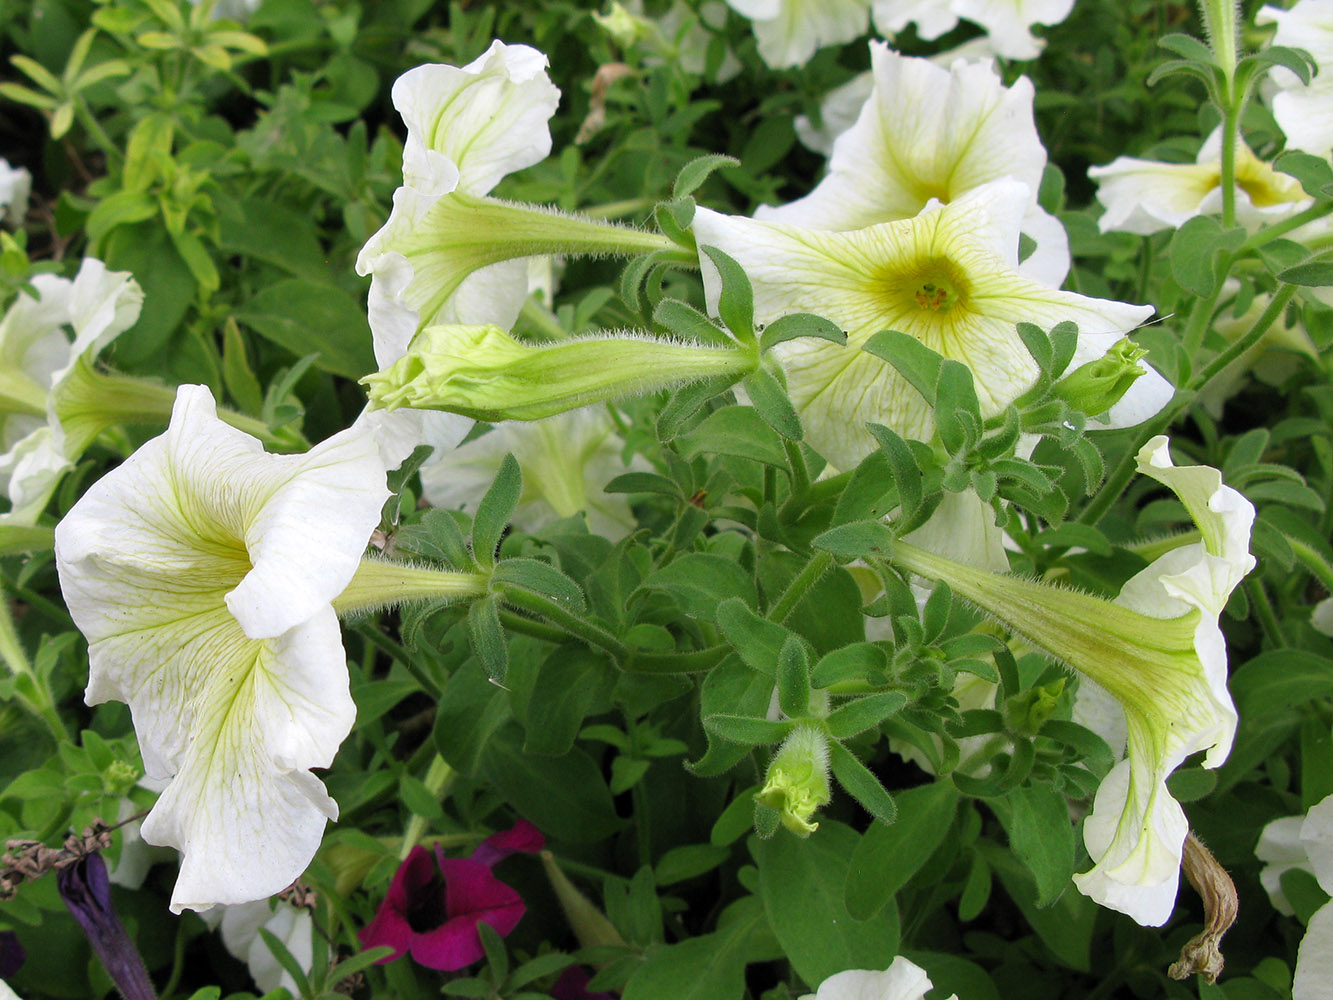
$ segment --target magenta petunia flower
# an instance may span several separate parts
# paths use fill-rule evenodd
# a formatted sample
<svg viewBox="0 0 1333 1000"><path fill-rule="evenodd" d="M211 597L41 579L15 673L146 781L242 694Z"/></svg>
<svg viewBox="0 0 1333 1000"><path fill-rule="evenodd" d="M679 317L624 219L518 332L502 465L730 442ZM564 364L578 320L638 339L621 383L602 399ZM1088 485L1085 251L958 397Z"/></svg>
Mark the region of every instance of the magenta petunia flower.
<svg viewBox="0 0 1333 1000"><path fill-rule="evenodd" d="M438 842L432 851L417 845L396 872L386 896L371 923L358 934L363 947L391 946L395 953L380 960L380 965L409 953L420 965L443 971L462 969L485 955L476 925L484 921L502 937L509 935L526 911L519 893L495 877L490 868L501 859L515 852L535 853L544 847L544 836L529 822L520 819L512 829L494 834L481 843L469 858L446 858Z"/></svg>

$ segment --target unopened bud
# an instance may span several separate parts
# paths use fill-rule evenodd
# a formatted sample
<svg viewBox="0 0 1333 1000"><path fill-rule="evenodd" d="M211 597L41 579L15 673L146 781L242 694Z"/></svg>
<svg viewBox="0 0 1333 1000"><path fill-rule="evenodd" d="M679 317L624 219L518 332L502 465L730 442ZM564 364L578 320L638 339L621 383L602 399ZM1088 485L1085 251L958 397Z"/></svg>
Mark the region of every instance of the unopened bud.
<svg viewBox="0 0 1333 1000"><path fill-rule="evenodd" d="M1127 338L1117 343L1102 357L1081 366L1055 384L1052 392L1076 409L1090 416L1096 416L1108 410L1124 396L1131 386L1145 371L1140 361L1148 352Z"/></svg>
<svg viewBox="0 0 1333 1000"><path fill-rule="evenodd" d="M819 727L812 724L804 724L796 727L785 739L769 766L764 785L756 797L759 802L779 812L782 824L799 837L807 837L817 829L819 823L810 821L816 811L830 801L829 754L827 736Z"/></svg>
<svg viewBox="0 0 1333 1000"><path fill-rule="evenodd" d="M1026 690L1007 698L1004 707L1005 722L1010 729L1025 735L1036 735L1056 709L1065 686L1065 679L1061 678L1051 684Z"/></svg>
<svg viewBox="0 0 1333 1000"><path fill-rule="evenodd" d="M406 354L386 370L364 377L373 407L391 410L403 407L444 410L486 421L541 419L584 406L707 378L728 377L738 380L756 367L757 359L741 348L714 348L642 337L587 338L540 345L524 344L496 326L439 325L425 328L416 336Z"/></svg>

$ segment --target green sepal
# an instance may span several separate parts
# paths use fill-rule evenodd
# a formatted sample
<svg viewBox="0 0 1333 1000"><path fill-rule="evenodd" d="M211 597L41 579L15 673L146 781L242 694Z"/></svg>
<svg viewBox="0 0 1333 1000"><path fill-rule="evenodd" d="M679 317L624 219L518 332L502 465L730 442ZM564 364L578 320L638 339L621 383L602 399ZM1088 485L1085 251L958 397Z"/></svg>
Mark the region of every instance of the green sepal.
<svg viewBox="0 0 1333 1000"><path fill-rule="evenodd" d="M478 505L472 528L472 553L480 566L487 567L493 566L496 551L503 533L519 501L522 490L522 476L520 468L512 454L507 454L503 460L494 480Z"/></svg>

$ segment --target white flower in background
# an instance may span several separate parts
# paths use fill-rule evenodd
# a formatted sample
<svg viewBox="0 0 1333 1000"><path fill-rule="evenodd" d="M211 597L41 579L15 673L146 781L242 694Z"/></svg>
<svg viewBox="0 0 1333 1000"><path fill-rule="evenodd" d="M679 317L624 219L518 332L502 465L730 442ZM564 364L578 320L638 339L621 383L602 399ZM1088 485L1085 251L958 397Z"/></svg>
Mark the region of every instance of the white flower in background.
<svg viewBox="0 0 1333 1000"><path fill-rule="evenodd" d="M496 42L482 56L462 68L434 63L409 70L394 83L391 96L408 129L403 161L404 184L395 192L392 216L359 253L357 273L372 276L369 311L376 358L382 369L401 357L417 330L429 324L458 323L512 326L527 294L525 261L513 260L487 266L466 277L460 286L442 293L432 280L431 210L452 192L487 195L505 175L542 161L551 150L549 123L560 97L545 70L547 58L532 47Z"/></svg>
<svg viewBox="0 0 1333 1000"><path fill-rule="evenodd" d="M1098 222L1101 232L1115 231L1147 235L1166 229L1177 228L1194 216L1220 213L1222 205L1221 179L1221 132L1218 128L1205 141L1194 164L1173 164L1122 156L1104 166L1089 167L1088 173L1098 184L1097 199L1107 209ZM1270 165L1258 159L1243 141L1236 142L1236 218L1240 224L1252 229L1286 218L1309 206L1311 201L1295 178L1274 171Z"/></svg>
<svg viewBox="0 0 1333 1000"><path fill-rule="evenodd" d="M919 38L932 41L952 29L960 18L977 23L987 32L996 53L1005 58L1022 60L1035 59L1044 47L1044 40L1033 37L1029 29L1034 24L1054 25L1063 21L1072 9L1074 0L874 0L873 9L875 25L881 34L892 38L909 23L915 22Z"/></svg>
<svg viewBox="0 0 1333 1000"><path fill-rule="evenodd" d="M870 0L726 0L730 7L751 21L760 56L769 67L777 69L801 65L810 59L818 49L851 41L868 31L870 19Z"/></svg>
<svg viewBox="0 0 1333 1000"><path fill-rule="evenodd" d="M586 512L590 532L619 540L637 525L624 494L607 494L602 489L609 480L630 470L649 471L650 465L637 454L628 464L621 458L624 445L605 407L587 407L535 422L506 421L447 455L442 461L426 463L420 472L424 496L435 507L473 511L491 484L506 453L513 453L523 475L523 492L511 521L516 527L530 532L552 521Z"/></svg>
<svg viewBox="0 0 1333 1000"><path fill-rule="evenodd" d="M947 204L911 218L847 232L826 232L697 210L693 229L700 245L715 245L741 263L753 284L756 322L767 323L785 314L804 311L827 317L847 331L847 348L811 339L791 341L774 349L787 375L789 392L804 422L807 442L837 468L850 469L877 446L863 425L874 420L906 437L929 442L936 431L933 411L920 394L887 363L858 349L876 332L890 328L909 334L944 356L965 364L972 370L983 416L997 415L1034 382L1038 368L1016 333L1017 322L1031 322L1048 329L1067 319L1079 325L1079 343L1071 368L1100 357L1117 341L1152 314L1152 308L1090 298L1044 286L1018 272L1019 225L1031 200L1028 187L1010 179L983 185ZM1158 374L1147 368L1122 401L1134 407L1151 398L1168 399L1172 390ZM705 262L703 272L708 308L716 310L720 288L717 271Z"/></svg>
<svg viewBox="0 0 1333 1000"><path fill-rule="evenodd" d="M259 932L263 929L274 935L288 950L303 970L309 973L313 965L313 920L309 913L286 902L262 899L251 902L216 907L201 915L211 929L220 930L223 943L230 954L247 965L254 982L264 995L282 987L295 997L299 992L295 980L279 963Z"/></svg>
<svg viewBox="0 0 1333 1000"><path fill-rule="evenodd" d="M1239 492L1222 484L1220 473L1206 466L1174 466L1166 437L1159 436L1148 442L1138 454L1138 469L1174 491L1199 528L1203 541L1171 550L1124 584L1114 603L1164 623L1153 645L1167 653L1171 669L1150 662L1136 674L1085 671L1118 701L1126 719L1127 753L1102 782L1084 827L1084 840L1096 867L1073 879L1080 890L1103 905L1124 912L1145 926L1160 926L1169 918L1176 895L1181 855L1188 826L1184 813L1166 789L1165 779L1190 754L1206 749L1204 767L1219 767L1229 754L1237 718L1226 684L1226 645L1217 621L1231 593L1256 563L1248 548L1254 508ZM1168 621L1183 633L1181 649L1171 649Z"/></svg>
<svg viewBox="0 0 1333 1000"><path fill-rule="evenodd" d="M1306 49L1314 58L1320 72L1308 84L1304 84L1291 72L1280 67L1273 69L1272 78L1281 87L1272 100L1273 113L1287 138L1287 147L1326 158L1333 149L1333 0L1301 0L1287 11L1275 6L1264 6L1256 16L1256 24L1276 23L1277 29L1271 44Z"/></svg>
<svg viewBox="0 0 1333 1000"><path fill-rule="evenodd" d="M1165 786L1167 777L1187 756L1204 750L1204 767L1219 767L1229 753L1238 719L1226 685L1226 644L1217 621L1231 593L1256 562L1248 550L1254 507L1237 491L1222 484L1220 473L1206 466L1174 467L1165 436L1150 440L1137 454L1138 469L1173 490L1197 526L1202 541L1172 549L1124 584L1113 603L1044 583L977 570L898 542L894 563L931 579L945 580L953 590L1094 682L1119 704L1127 754L1104 778L1084 825L1084 841L1095 867L1073 878L1077 888L1100 904L1125 913L1144 926L1161 926L1173 911L1188 820ZM1094 727L1103 733L1116 727L1105 719Z"/></svg>
<svg viewBox="0 0 1333 1000"><path fill-rule="evenodd" d="M1317 630L1327 635L1333 636L1333 596L1321 601L1313 608L1311 618L1311 625Z"/></svg>
<svg viewBox="0 0 1333 1000"><path fill-rule="evenodd" d="M843 231L914 217L934 202L948 203L986 183L1008 177L1027 185L1028 197L1021 230L1036 241L1038 250L1020 264L1019 272L1056 288L1062 283L1069 269L1068 239L1061 224L1038 207L1036 200L1047 158L1033 119L1033 86L1025 76L1004 88L991 63L955 61L947 70L929 60L902 56L881 42L871 42L873 88L854 123L835 140L826 176L809 195L785 206L760 206L755 218L819 229Z"/></svg>
<svg viewBox="0 0 1333 1000"><path fill-rule="evenodd" d="M12 228L17 228L22 225L27 213L28 203L31 190L31 174L24 168L11 166L6 159L0 157L0 222Z"/></svg>
<svg viewBox="0 0 1333 1000"><path fill-rule="evenodd" d="M1325 892L1333 895L1333 796L1329 796L1310 808L1306 815L1277 819L1266 826L1256 847L1256 856L1267 863L1261 874L1261 879L1276 909L1289 916L1294 912L1280 889L1280 878L1284 871L1297 868L1311 872ZM1311 916L1299 949L1292 987L1293 1000L1330 1000L1333 996L1333 903L1327 903Z"/></svg>
<svg viewBox="0 0 1333 1000"><path fill-rule="evenodd" d="M338 620L330 603L352 579L387 496L384 465L369 434L344 430L303 455L268 455L257 440L220 422L207 387L181 386L169 428L89 489L55 530L56 561L67 606L89 645L88 704L120 699L129 703L148 777L173 779L141 827L144 840L182 850L181 870L170 905L173 912L264 898L291 884L309 863L337 807L309 768L329 766L354 717Z"/></svg>
<svg viewBox="0 0 1333 1000"><path fill-rule="evenodd" d="M924 970L903 956L897 956L885 971L850 970L835 974L822 982L815 994L805 994L800 1000L922 1000L932 988L932 983ZM958 1000L955 994L946 1000Z"/></svg>
<svg viewBox="0 0 1333 1000"><path fill-rule="evenodd" d="M701 75L705 72L710 44L724 33L728 14L726 4L720 0L706 0L695 9L681 0L676 0L660 17L652 18L645 14L642 0L630 0L625 5L613 0L608 15L593 14L594 21L610 34L623 49L638 44L643 52L644 65L675 64L688 73ZM738 75L743 66L731 50L727 48L711 82L724 83Z"/></svg>
<svg viewBox="0 0 1333 1000"><path fill-rule="evenodd" d="M86 257L73 281L53 275L38 275L30 282L38 298L21 291L0 322L0 448L0 491L10 498L11 510L0 519L21 524L34 523L62 475L90 443L97 430L71 429L70 422L78 418L77 407L61 406L80 369L87 369L100 351L138 319L144 293L128 272L111 272L98 260Z"/></svg>

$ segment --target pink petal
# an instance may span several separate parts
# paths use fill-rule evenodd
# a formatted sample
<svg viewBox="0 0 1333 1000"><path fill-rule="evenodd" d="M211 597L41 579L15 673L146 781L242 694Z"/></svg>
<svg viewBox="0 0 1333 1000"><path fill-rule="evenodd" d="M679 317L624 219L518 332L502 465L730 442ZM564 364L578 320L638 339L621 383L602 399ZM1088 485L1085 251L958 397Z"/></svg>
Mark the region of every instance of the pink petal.
<svg viewBox="0 0 1333 1000"><path fill-rule="evenodd" d="M535 826L526 820L520 818L511 829L497 832L480 843L470 858L491 867L503 858L513 853L522 853L535 854L545 847L545 838Z"/></svg>

